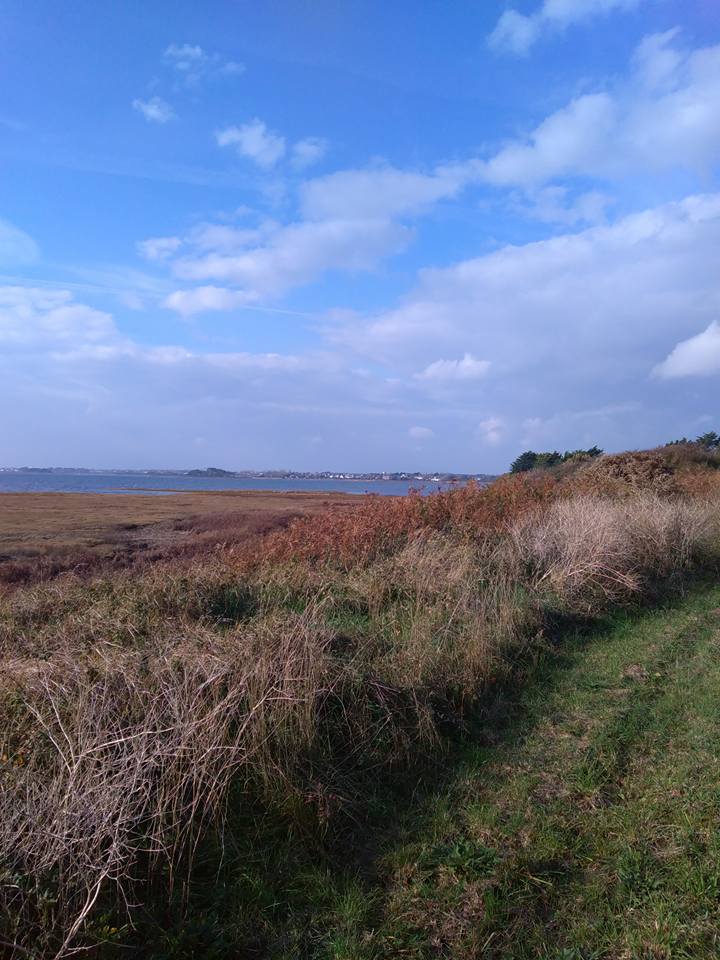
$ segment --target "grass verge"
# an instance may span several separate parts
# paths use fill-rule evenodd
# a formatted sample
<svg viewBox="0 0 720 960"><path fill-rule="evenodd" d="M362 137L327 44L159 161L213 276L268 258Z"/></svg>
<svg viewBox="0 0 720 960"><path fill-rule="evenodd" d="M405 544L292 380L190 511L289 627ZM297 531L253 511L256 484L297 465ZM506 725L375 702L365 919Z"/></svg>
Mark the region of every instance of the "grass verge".
<svg viewBox="0 0 720 960"><path fill-rule="evenodd" d="M587 636L578 635L544 660L524 693L505 706L508 718L494 743L471 741L456 751L453 774L400 815L378 849L372 882L345 879L325 911L330 920L307 956L352 960L396 958L484 958L576 960L647 960L716 958L720 945L720 834L717 823L720 812L720 588L700 588L677 607L635 617L620 614ZM289 957L293 953L280 946L275 957Z"/></svg>

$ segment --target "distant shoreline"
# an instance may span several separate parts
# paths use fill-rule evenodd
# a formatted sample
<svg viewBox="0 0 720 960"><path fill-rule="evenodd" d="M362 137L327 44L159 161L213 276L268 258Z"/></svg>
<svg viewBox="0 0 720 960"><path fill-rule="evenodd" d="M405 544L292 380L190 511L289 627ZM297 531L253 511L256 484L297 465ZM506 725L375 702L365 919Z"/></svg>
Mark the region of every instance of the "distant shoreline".
<svg viewBox="0 0 720 960"><path fill-rule="evenodd" d="M414 492L425 495L474 482L482 486L491 482L491 478L476 477L462 478L413 477L401 478L384 476L380 477L304 477L290 476L286 477L179 474L60 472L36 472L0 471L0 493L39 493L43 492L112 494L125 497L143 493L161 497L173 492L184 493L195 491L221 492L260 491L267 493L346 493L354 495L402 496Z"/></svg>
<svg viewBox="0 0 720 960"><path fill-rule="evenodd" d="M274 481L328 481L361 482L446 483L475 481L483 483L496 479L497 475L484 473L470 474L440 471L424 472L414 471L370 472L364 473L349 471L227 471L216 468L181 470L170 469L166 470L109 469L52 467L0 467L0 477L21 475L38 476L83 476L178 477L194 479L230 479L259 481L263 480Z"/></svg>

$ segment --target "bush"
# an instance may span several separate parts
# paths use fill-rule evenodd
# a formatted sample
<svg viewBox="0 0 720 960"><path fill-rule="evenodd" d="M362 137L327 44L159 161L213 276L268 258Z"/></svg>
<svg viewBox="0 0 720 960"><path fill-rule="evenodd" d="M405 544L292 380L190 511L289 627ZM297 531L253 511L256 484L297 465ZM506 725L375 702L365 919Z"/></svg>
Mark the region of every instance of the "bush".
<svg viewBox="0 0 720 960"><path fill-rule="evenodd" d="M585 450L566 451L563 455L557 451L537 453L533 451L527 451L518 456L511 465L510 472L514 474L526 472L535 469L546 469L571 461L578 463L587 461L601 455L603 451L597 445Z"/></svg>

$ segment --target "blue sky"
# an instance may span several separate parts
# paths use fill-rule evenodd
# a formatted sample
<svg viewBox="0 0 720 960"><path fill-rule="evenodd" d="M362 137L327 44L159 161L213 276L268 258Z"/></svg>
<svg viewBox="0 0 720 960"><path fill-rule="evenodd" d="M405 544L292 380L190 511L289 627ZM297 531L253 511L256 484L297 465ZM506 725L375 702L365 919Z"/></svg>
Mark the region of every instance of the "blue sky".
<svg viewBox="0 0 720 960"><path fill-rule="evenodd" d="M717 426L720 342L720 8L715 0L573 0L334 2L74 2L3 0L0 17L0 464L180 467L214 464L233 468L502 470L522 448L643 447Z"/></svg>

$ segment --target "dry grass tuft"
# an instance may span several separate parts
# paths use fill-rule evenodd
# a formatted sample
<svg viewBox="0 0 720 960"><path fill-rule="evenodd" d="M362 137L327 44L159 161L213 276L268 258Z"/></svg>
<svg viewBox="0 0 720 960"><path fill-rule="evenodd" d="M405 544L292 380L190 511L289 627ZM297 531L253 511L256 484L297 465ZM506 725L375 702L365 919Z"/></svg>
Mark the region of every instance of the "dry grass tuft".
<svg viewBox="0 0 720 960"><path fill-rule="evenodd" d="M513 531L513 538L537 596L547 595L550 602L574 613L596 614L612 604L624 602L636 595L647 595L657 583L682 574L692 565L706 565L717 559L720 524L720 504L666 500L654 494L641 494L630 501L580 497L553 504L542 517L518 523Z"/></svg>

